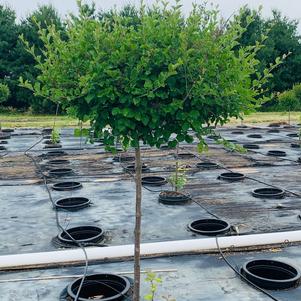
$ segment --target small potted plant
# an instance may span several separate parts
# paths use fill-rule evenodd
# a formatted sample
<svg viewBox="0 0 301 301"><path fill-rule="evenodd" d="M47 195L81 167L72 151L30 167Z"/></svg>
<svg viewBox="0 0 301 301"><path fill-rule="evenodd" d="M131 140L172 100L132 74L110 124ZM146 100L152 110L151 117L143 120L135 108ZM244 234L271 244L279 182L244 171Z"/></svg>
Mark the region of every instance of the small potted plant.
<svg viewBox="0 0 301 301"><path fill-rule="evenodd" d="M186 169L184 166L180 166L178 161L176 161L175 172L168 178L168 182L172 185L173 190L171 191L162 191L159 195L159 201L166 204L179 204L187 202L190 198L190 195L181 191L187 182L187 178L185 173Z"/></svg>

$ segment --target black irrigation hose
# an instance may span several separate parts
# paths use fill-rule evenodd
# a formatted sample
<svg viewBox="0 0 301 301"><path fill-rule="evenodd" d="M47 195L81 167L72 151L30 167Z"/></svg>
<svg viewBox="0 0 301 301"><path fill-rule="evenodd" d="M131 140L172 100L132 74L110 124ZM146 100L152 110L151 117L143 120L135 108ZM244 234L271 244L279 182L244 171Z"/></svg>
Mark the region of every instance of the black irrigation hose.
<svg viewBox="0 0 301 301"><path fill-rule="evenodd" d="M82 249L85 257L85 268L84 272L83 277L80 284L74 301L77 301L81 290L88 272L88 257L85 248L82 244L72 237L64 227L62 227L59 221L58 211L56 210L55 209L56 224L59 230L60 230L66 234L76 245ZM52 197L49 187L48 188L47 178L43 172L40 166L37 162L34 157L29 154L29 151L37 145L43 140L43 136L42 138L26 150L24 151L24 155L31 159L34 164L42 176L44 181L44 184L48 194L50 200L54 208L55 208L55 204Z"/></svg>
<svg viewBox="0 0 301 301"><path fill-rule="evenodd" d="M241 272L234 267L225 256L219 245L218 238L216 235L216 244L219 252L222 258L229 267L241 278L257 290L264 294L270 298L275 301L280 301L280 300L273 296L265 290L259 287L255 284L253 283L243 275L242 276Z"/></svg>

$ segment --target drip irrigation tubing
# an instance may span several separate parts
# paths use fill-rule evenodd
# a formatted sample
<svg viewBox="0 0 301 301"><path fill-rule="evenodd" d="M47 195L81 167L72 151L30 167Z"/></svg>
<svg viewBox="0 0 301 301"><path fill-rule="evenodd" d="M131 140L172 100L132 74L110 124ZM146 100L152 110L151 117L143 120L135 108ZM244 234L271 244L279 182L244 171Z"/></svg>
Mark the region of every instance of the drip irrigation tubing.
<svg viewBox="0 0 301 301"><path fill-rule="evenodd" d="M80 292L83 285L88 272L88 265L89 267L87 254L85 248L82 244L72 237L64 227L62 227L59 221L58 212L59 211L55 210L55 215L57 228L66 234L77 246L81 248L84 254L85 258L85 268L84 272L83 277L80 284L74 301L77 301L79 297ZM34 164L43 178L44 184L50 200L53 206L54 209L55 207L55 203L53 200L50 190L48 186L47 179L46 175L43 172L40 166L37 162L35 158L29 154L29 151L37 145L43 140L43 137L40 139L30 147L24 151L24 155L28 157Z"/></svg>
<svg viewBox="0 0 301 301"><path fill-rule="evenodd" d="M218 236L215 237L216 241L217 248L219 252L219 253L226 264L241 278L257 290L269 297L271 299L275 301L281 301L275 297L265 290L259 287L255 284L253 283L243 275L242 275L240 271L236 269L233 265L225 256L219 245L218 238Z"/></svg>

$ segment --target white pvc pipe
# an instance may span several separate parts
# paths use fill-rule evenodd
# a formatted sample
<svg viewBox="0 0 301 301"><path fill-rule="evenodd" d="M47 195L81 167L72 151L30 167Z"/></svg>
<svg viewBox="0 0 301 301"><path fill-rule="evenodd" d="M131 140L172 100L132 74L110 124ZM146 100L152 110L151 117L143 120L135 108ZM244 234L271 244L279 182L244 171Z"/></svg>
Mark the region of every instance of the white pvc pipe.
<svg viewBox="0 0 301 301"><path fill-rule="evenodd" d="M0 270L33 268L65 265L80 264L85 262L85 258L82 249L67 250L47 252L8 255L0 256ZM189 240L171 241L141 244L141 257L151 257L168 255L173 254L173 255L189 253L203 253L217 251L216 238L206 238ZM269 245L293 242L301 242L301 230L297 231L293 231L273 233L255 234L249 235L221 237L217 238L221 249L230 248L243 248ZM86 250L89 261L110 261L131 258L134 256L134 245L121 245L123 246L99 247L92 247L86 248Z"/></svg>

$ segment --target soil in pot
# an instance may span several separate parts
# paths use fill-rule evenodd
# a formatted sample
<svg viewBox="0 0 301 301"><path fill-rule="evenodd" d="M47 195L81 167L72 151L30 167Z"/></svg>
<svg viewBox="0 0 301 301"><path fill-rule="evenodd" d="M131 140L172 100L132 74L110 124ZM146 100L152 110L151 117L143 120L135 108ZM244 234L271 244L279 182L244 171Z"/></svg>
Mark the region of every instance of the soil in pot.
<svg viewBox="0 0 301 301"><path fill-rule="evenodd" d="M70 211L74 211L79 210L85 208L89 206L91 202L88 198L82 197L70 197L66 198L62 198L56 201L55 203L56 209L61 209Z"/></svg>
<svg viewBox="0 0 301 301"><path fill-rule="evenodd" d="M278 133L281 131L278 129L271 129L266 132L268 133Z"/></svg>
<svg viewBox="0 0 301 301"><path fill-rule="evenodd" d="M84 244L98 243L98 242L102 241L104 237L104 233L103 229L100 228L95 226L78 226L80 227L75 227L67 229L65 232L61 232L58 236L59 242L60 240L63 244L64 243L72 245L77 246L77 242ZM70 236L75 240L77 241L75 242L73 241Z"/></svg>
<svg viewBox="0 0 301 301"><path fill-rule="evenodd" d="M294 148L300 148L301 146L299 143L291 143L291 147Z"/></svg>
<svg viewBox="0 0 301 301"><path fill-rule="evenodd" d="M55 160L51 160L47 161L47 163L45 164L50 165L66 165L70 164L70 161L69 160L57 159Z"/></svg>
<svg viewBox="0 0 301 301"><path fill-rule="evenodd" d="M128 172L135 173L135 164L130 164L132 165L126 165L128 166L124 167L124 170ZM145 164L143 164L142 167L142 172L148 172L149 170L148 166Z"/></svg>
<svg viewBox="0 0 301 301"><path fill-rule="evenodd" d="M8 144L8 141L7 141L3 140L5 141L0 141L0 145Z"/></svg>
<svg viewBox="0 0 301 301"><path fill-rule="evenodd" d="M260 146L256 144L245 144L244 143L243 148L247 149L252 150L260 149Z"/></svg>
<svg viewBox="0 0 301 301"><path fill-rule="evenodd" d="M5 133L10 133L14 132L14 129L6 128L5 129L1 129L2 132Z"/></svg>
<svg viewBox="0 0 301 301"><path fill-rule="evenodd" d="M230 133L233 134L238 135L242 135L245 133L242 131L234 131Z"/></svg>
<svg viewBox="0 0 301 301"><path fill-rule="evenodd" d="M264 188L259 188L252 191L252 195L255 197L262 198L280 198L284 197L285 193L284 190L280 189L281 188L266 187Z"/></svg>
<svg viewBox="0 0 301 301"><path fill-rule="evenodd" d="M249 127L246 125L239 125L235 127L238 127L236 128L245 129Z"/></svg>
<svg viewBox="0 0 301 301"><path fill-rule="evenodd" d="M67 191L74 190L82 188L82 184L79 182L61 182L53 184L52 189L59 191Z"/></svg>
<svg viewBox="0 0 301 301"><path fill-rule="evenodd" d="M173 191L161 191L159 195L159 202L170 205L179 205L187 203L190 199L190 195L179 192Z"/></svg>
<svg viewBox="0 0 301 301"><path fill-rule="evenodd" d="M2 133L0 131L0 140L7 140L11 138L12 137L8 134Z"/></svg>
<svg viewBox="0 0 301 301"><path fill-rule="evenodd" d="M230 225L225 221L218 219L202 219L194 221L188 225L188 228L192 231L199 234L210 236L215 236L219 235L224 234L230 231Z"/></svg>
<svg viewBox="0 0 301 301"><path fill-rule="evenodd" d="M142 177L142 185L153 186L162 186L166 184L167 182L166 178L158 176L150 176L148 177Z"/></svg>
<svg viewBox="0 0 301 301"><path fill-rule="evenodd" d="M199 162L201 163L197 163L196 167L198 168L205 169L212 169L219 168L219 167L216 163L210 162Z"/></svg>
<svg viewBox="0 0 301 301"><path fill-rule="evenodd" d="M174 157L177 159L187 159L194 158L195 156L194 154L190 153L177 153L179 154L174 154Z"/></svg>
<svg viewBox="0 0 301 301"><path fill-rule="evenodd" d="M249 138L261 139L262 137L262 135L260 134L250 134L246 136Z"/></svg>
<svg viewBox="0 0 301 301"><path fill-rule="evenodd" d="M286 152L284 151L275 150L271 150L267 152L267 155L270 156L282 157L286 156Z"/></svg>
<svg viewBox="0 0 301 301"><path fill-rule="evenodd" d="M223 180L234 182L235 181L241 181L245 179L245 175L240 173L228 172L224 173L222 173L218 178L218 179Z"/></svg>
<svg viewBox="0 0 301 301"><path fill-rule="evenodd" d="M290 133L286 135L289 137L295 138L299 137L298 133Z"/></svg>
<svg viewBox="0 0 301 301"><path fill-rule="evenodd" d="M114 162L131 162L135 161L135 157L133 156L121 155L123 156L114 156L113 159Z"/></svg>
<svg viewBox="0 0 301 301"><path fill-rule="evenodd" d="M280 127L280 124L278 123L271 123L267 126L270 127L275 127L273 128L277 127L276 128Z"/></svg>
<svg viewBox="0 0 301 301"><path fill-rule="evenodd" d="M50 151L45 154L45 156L49 156L51 157L67 155L67 154L66 152L61 150L56 150L58 151Z"/></svg>
<svg viewBox="0 0 301 301"><path fill-rule="evenodd" d="M6 150L6 147L2 145L0 145L0 151Z"/></svg>
<svg viewBox="0 0 301 301"><path fill-rule="evenodd" d="M85 277L79 296L78 301L100 300L105 301L120 301L133 300L129 297L131 294L131 283L129 279L125 277L113 274L94 274ZM66 300L70 301L75 300L79 287L82 281L82 278L78 278L67 287L67 296Z"/></svg>
<svg viewBox="0 0 301 301"><path fill-rule="evenodd" d="M57 168L49 170L49 176L60 177L67 176L73 174L73 169L69 168Z"/></svg>
<svg viewBox="0 0 301 301"><path fill-rule="evenodd" d="M297 287L300 283L301 274L297 268L289 264L279 261L267 259L260 259L258 260L252 260L247 262L242 266L241 270L241 274L245 277L251 282L261 288L271 290L280 290L292 288Z"/></svg>

